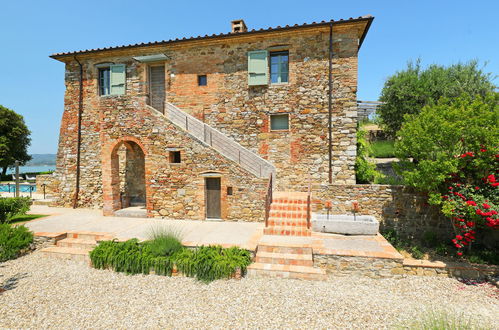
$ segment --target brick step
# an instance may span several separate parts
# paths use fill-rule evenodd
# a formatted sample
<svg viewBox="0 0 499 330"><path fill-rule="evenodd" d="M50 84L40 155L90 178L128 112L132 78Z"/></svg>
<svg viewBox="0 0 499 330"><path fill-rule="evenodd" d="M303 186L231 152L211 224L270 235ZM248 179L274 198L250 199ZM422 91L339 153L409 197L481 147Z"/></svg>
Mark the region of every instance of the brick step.
<svg viewBox="0 0 499 330"><path fill-rule="evenodd" d="M312 255L312 247L307 244L299 245L293 245L281 244L277 245L272 243L265 243L259 242L257 249L257 254L261 252L276 253L288 254L301 255Z"/></svg>
<svg viewBox="0 0 499 330"><path fill-rule="evenodd" d="M313 266L313 258L311 254L301 254L283 253L267 252L259 251L255 258L255 262L258 263L275 264L288 265L309 266Z"/></svg>
<svg viewBox="0 0 499 330"><path fill-rule="evenodd" d="M57 241L56 245L59 247L75 248L84 249L93 249L97 244L98 243L94 240L80 239L70 238L67 238Z"/></svg>
<svg viewBox="0 0 499 330"><path fill-rule="evenodd" d="M294 279L315 280L326 280L326 275L325 271L321 269L308 266L284 265L276 264L256 263L252 263L247 269L247 277L265 277L288 278Z"/></svg>
<svg viewBox="0 0 499 330"><path fill-rule="evenodd" d="M67 238L84 240L93 241L111 240L114 238L108 233L95 232L85 231L69 231L71 232L67 232Z"/></svg>
<svg viewBox="0 0 499 330"><path fill-rule="evenodd" d="M307 205L298 204L280 203L274 203L274 201L271 205L271 210L280 211L299 211L306 212L307 210Z"/></svg>
<svg viewBox="0 0 499 330"><path fill-rule="evenodd" d="M311 231L305 227L287 226L271 226L273 227L268 227L264 228L264 234L267 235L275 235L296 236L311 236Z"/></svg>
<svg viewBox="0 0 499 330"><path fill-rule="evenodd" d="M269 217L282 218L307 219L307 212L305 211L296 211L274 210L272 207L269 213Z"/></svg>
<svg viewBox="0 0 499 330"><path fill-rule="evenodd" d="M275 204L293 205L302 206L307 204L307 199L297 199L282 197L279 198L273 198L272 200L272 204L277 203Z"/></svg>
<svg viewBox="0 0 499 330"><path fill-rule="evenodd" d="M54 258L69 260L84 262L89 262L90 260L89 253L91 249L72 248L66 247L60 247L56 246L54 247L48 247L40 250L40 253L43 257Z"/></svg>
<svg viewBox="0 0 499 330"><path fill-rule="evenodd" d="M303 219L295 219L275 218L269 218L268 221L268 225L269 227L278 226L286 226L303 227L307 227L307 221Z"/></svg>

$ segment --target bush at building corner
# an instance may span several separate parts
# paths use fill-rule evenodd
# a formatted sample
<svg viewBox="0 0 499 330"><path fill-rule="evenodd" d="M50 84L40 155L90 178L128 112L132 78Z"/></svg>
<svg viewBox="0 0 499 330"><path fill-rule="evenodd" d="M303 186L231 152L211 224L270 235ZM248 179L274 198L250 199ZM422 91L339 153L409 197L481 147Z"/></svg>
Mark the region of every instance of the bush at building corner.
<svg viewBox="0 0 499 330"><path fill-rule="evenodd" d="M31 202L28 197L9 197L5 198L0 198L0 224L9 222L11 218L20 215L24 215L29 210Z"/></svg>
<svg viewBox="0 0 499 330"><path fill-rule="evenodd" d="M0 263L8 260L17 258L21 254L23 250L27 249L33 241L33 234L24 226L16 226L14 227L5 223L0 225Z"/></svg>
<svg viewBox="0 0 499 330"><path fill-rule="evenodd" d="M356 183L370 183L374 181L382 175L378 172L377 172L375 163L370 160L369 156L372 151L369 143L366 138L367 132L360 126L357 131L357 155L355 165Z"/></svg>

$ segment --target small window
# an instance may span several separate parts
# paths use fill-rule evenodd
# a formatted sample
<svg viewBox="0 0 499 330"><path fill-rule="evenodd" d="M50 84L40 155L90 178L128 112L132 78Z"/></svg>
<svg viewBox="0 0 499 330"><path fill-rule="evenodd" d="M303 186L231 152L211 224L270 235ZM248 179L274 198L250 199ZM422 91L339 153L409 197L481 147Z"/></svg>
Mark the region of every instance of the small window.
<svg viewBox="0 0 499 330"><path fill-rule="evenodd" d="M275 114L277 115L272 115L270 116L271 126L271 130L289 130L289 115L287 114Z"/></svg>
<svg viewBox="0 0 499 330"><path fill-rule="evenodd" d="M270 52L270 67L271 83L288 83L289 67L289 51L280 51L278 52Z"/></svg>
<svg viewBox="0 0 499 330"><path fill-rule="evenodd" d="M207 86L207 76L205 75L198 75L198 86Z"/></svg>
<svg viewBox="0 0 499 330"><path fill-rule="evenodd" d="M100 95L110 95L110 68L108 67L106 68L100 68L99 71L99 85Z"/></svg>
<svg viewBox="0 0 499 330"><path fill-rule="evenodd" d="M179 151L170 151L169 154L169 162L172 163L181 163L181 152Z"/></svg>
<svg viewBox="0 0 499 330"><path fill-rule="evenodd" d="M233 187L229 186L227 188L227 195L233 195Z"/></svg>
<svg viewBox="0 0 499 330"><path fill-rule="evenodd" d="M99 95L103 96L110 95L125 95L126 69L124 64L112 64L108 66L100 66L98 69L98 75Z"/></svg>

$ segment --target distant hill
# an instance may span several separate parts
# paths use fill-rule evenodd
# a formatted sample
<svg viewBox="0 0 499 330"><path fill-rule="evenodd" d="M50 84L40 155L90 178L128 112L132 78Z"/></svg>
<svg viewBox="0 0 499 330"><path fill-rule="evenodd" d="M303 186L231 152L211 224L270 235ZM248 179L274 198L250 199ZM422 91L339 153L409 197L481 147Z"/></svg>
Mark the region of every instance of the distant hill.
<svg viewBox="0 0 499 330"><path fill-rule="evenodd" d="M26 166L31 166L50 165L55 165L56 163L56 154L32 154L32 160L27 163Z"/></svg>

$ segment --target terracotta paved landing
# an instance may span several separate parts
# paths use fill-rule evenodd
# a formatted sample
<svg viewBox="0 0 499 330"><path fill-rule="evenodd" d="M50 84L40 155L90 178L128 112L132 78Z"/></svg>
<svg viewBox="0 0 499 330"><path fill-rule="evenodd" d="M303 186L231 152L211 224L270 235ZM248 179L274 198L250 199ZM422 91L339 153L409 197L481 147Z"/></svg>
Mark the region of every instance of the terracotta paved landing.
<svg viewBox="0 0 499 330"><path fill-rule="evenodd" d="M376 236L360 235L349 236L343 235L323 233L313 232L311 237L314 254L337 255L348 256L371 257L379 258L398 259L403 259L403 257L383 236L378 233Z"/></svg>

